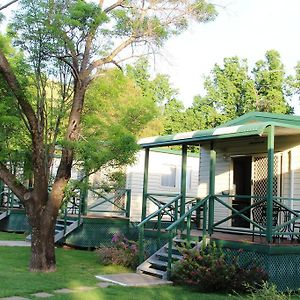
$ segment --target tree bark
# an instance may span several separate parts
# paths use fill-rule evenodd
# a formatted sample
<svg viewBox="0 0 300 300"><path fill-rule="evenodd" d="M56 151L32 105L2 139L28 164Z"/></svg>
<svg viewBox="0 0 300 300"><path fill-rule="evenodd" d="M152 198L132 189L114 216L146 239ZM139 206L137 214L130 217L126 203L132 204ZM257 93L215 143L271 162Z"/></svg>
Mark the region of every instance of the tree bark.
<svg viewBox="0 0 300 300"><path fill-rule="evenodd" d="M37 272L52 272L56 270L56 262L55 255L54 238L55 224L56 222L57 214L52 214L45 212L36 216L34 215L29 217L32 230L31 239L31 252L30 267L30 271Z"/></svg>

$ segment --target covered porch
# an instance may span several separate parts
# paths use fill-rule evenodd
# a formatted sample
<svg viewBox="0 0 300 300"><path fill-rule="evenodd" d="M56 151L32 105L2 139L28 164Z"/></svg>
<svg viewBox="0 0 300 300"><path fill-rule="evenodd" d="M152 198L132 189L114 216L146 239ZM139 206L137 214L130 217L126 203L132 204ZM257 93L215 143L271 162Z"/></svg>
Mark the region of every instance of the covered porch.
<svg viewBox="0 0 300 300"><path fill-rule="evenodd" d="M180 236L189 241L196 240L204 242L214 240L219 244L236 250L241 249L254 252L273 254L300 254L300 198L294 197L297 193L296 189L295 174L298 170L299 166L291 154L291 149L298 148L300 133L300 118L293 116L283 116L271 114L256 113L242 117L215 129L190 132L144 139L140 140L140 144L145 150L145 158L143 198L141 221L139 225L141 252L143 247L144 233L151 221L156 223L157 241L159 247L163 236L168 235L168 249L172 248L174 236ZM180 178L180 189L177 194L169 195L169 200L164 202L156 200L164 195L152 195L148 189L148 185L149 151L153 147L176 146L182 147L182 162ZM189 146L199 146L200 152L200 167L198 195L188 198L186 191L186 182L187 178L186 161ZM147 215L147 206L149 202L157 202L157 210ZM171 250L169 250L168 263L169 271L172 263Z"/></svg>

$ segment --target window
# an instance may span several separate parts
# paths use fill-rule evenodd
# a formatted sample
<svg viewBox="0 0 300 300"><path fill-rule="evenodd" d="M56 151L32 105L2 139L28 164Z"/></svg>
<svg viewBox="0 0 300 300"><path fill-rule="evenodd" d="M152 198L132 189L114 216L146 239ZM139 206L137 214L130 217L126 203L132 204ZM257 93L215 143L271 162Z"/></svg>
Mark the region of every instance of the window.
<svg viewBox="0 0 300 300"><path fill-rule="evenodd" d="M176 166L164 165L162 169L161 180L161 186L170 187L176 187Z"/></svg>
<svg viewBox="0 0 300 300"><path fill-rule="evenodd" d="M191 169L187 169L186 180L186 188L187 190L191 190L192 186L192 171Z"/></svg>

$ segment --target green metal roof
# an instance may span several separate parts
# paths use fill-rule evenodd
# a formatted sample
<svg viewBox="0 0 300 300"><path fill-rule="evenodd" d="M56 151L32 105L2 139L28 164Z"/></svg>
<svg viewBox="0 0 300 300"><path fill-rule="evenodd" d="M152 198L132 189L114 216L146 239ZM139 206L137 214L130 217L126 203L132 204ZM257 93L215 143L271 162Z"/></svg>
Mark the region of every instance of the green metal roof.
<svg viewBox="0 0 300 300"><path fill-rule="evenodd" d="M258 122L256 121L244 124L231 126L224 126L212 129L188 132L169 135L144 138L137 142L144 148L153 147L175 145L187 143L195 143L203 141L209 141L221 139L242 137L247 136L261 136L264 134L266 127L273 125L277 130L277 135L282 135L287 134L287 129L290 131L289 134L300 134L300 119L298 116L299 120L298 122L275 122L272 120L268 122ZM279 128L284 129L279 132Z"/></svg>
<svg viewBox="0 0 300 300"><path fill-rule="evenodd" d="M249 112L251 113L244 114L244 115L232 120L225 123L218 127L223 127L237 125L241 125L246 124L252 122L279 122L287 125L291 125L300 126L300 116L271 113L261 112Z"/></svg>

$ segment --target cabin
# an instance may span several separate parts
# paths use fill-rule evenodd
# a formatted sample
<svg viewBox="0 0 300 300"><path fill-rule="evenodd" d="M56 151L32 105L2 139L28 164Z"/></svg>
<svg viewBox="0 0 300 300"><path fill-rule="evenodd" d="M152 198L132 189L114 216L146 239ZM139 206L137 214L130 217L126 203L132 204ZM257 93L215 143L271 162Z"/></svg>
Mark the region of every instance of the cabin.
<svg viewBox="0 0 300 300"><path fill-rule="evenodd" d="M138 141L143 150L138 154L136 164L128 167L126 174L126 187L112 195L106 195L94 188L75 191L61 209L61 217L57 224L56 241L78 247L93 248L103 244L109 244L114 233L121 232L139 241L140 263L137 272L144 273L162 278L169 278L173 262L182 258L176 246L187 245L198 248L212 242L222 247L227 260L238 257L240 264L245 266L253 262L267 273L271 282L275 283L280 290L298 290L300 286L300 116L252 112L212 129L145 138ZM5 186L0 187L0 230L20 231L28 228L24 212L18 201ZM97 182L97 175L89 180ZM145 261L145 252L149 255Z"/></svg>
<svg viewBox="0 0 300 300"><path fill-rule="evenodd" d="M107 167L104 172L97 172L88 177L90 188L73 191L68 197L68 201L62 206L60 216L56 228L55 241L76 247L85 248L93 248L110 243L114 233L121 232L134 239L138 238L135 226L141 219L141 207L143 195L144 151L139 151L136 156L135 163L125 168L126 180L126 185L114 193L105 193L97 187L108 180L107 174L116 170ZM167 203L172 195L177 191L180 184L181 160L181 152L177 150L151 149L150 154L152 163L149 169L149 189L153 192L163 194L156 203L151 203L146 210L148 214L153 213L161 203ZM0 231L30 232L30 228L22 205L15 195L4 185L0 183ZM187 195L196 195L198 187L199 153L189 153L187 160ZM80 180L83 175L81 168L73 167L71 180ZM56 174L60 159L54 159L50 174ZM17 170L22 175L22 170Z"/></svg>
<svg viewBox="0 0 300 300"><path fill-rule="evenodd" d="M157 236L158 242L166 233L168 242L139 267L139 272L158 274L167 278L177 254L173 252L174 247L184 240L192 241L196 244L214 242L222 247L227 259L238 256L241 264L246 264L253 260L268 273L270 280L282 290L290 289L295 290L300 288L300 145L300 116L252 112L212 129L189 132L141 139L138 143L144 148L145 154L142 213L142 220L139 226L140 246L143 251L143 242L148 223L156 219ZM180 189L167 204L159 208L155 213L147 215L147 208L153 196L148 188L148 172L151 160L149 155L151 148L180 146L182 150L181 179ZM199 176L197 194L192 203L188 203L186 186L187 176L186 160L189 146L200 147ZM167 213L169 217L169 224L163 230L162 221ZM162 269L163 261L167 260L166 269Z"/></svg>

